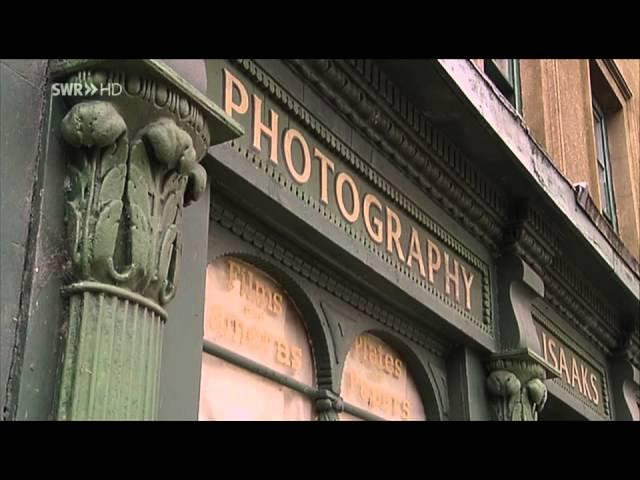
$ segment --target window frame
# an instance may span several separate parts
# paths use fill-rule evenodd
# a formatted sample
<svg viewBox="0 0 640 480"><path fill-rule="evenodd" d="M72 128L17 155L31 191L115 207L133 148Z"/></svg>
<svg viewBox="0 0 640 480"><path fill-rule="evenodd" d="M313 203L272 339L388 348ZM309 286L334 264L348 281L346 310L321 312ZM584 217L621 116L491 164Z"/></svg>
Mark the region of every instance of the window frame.
<svg viewBox="0 0 640 480"><path fill-rule="evenodd" d="M484 69L485 73L520 114L522 114L522 97L520 75L520 67L518 59L506 59L507 63L507 77L498 66L494 59L484 59Z"/></svg>
<svg viewBox="0 0 640 480"><path fill-rule="evenodd" d="M613 182L612 165L609 146L606 115L595 99L592 99L592 105L594 125L594 135L596 159L596 166L600 189L602 190L604 184L604 191L600 191L601 212L617 233L617 215ZM599 146L598 140L600 140L601 149Z"/></svg>

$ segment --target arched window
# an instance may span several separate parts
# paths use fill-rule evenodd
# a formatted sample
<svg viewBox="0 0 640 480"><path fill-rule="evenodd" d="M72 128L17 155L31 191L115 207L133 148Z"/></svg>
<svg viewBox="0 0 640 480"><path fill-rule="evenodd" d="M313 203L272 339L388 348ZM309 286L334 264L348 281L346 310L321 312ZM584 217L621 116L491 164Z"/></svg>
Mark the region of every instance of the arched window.
<svg viewBox="0 0 640 480"><path fill-rule="evenodd" d="M310 343L299 311L281 287L264 272L241 260L231 257L222 257L210 264L207 271L202 370L199 412L199 420L313 420L315 416L312 399L315 389L315 371Z"/></svg>
<svg viewBox="0 0 640 480"><path fill-rule="evenodd" d="M341 415L341 419L348 420L377 419L394 420L427 420L421 396L402 356L388 344L376 336L366 333L358 336L352 345L346 359L341 381L341 394L345 404L345 411Z"/></svg>

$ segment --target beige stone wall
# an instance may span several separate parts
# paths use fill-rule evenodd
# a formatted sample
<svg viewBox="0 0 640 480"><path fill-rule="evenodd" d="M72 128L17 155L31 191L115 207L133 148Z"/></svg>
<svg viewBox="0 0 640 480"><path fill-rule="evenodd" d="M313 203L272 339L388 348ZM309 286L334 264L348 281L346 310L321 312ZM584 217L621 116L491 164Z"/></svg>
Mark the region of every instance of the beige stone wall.
<svg viewBox="0 0 640 480"><path fill-rule="evenodd" d="M595 145L593 134L588 65L585 60L521 60L521 76L523 103L523 115L536 140L540 142L558 168L572 183L587 182L594 200L599 203L598 185L595 168L590 168L595 162Z"/></svg>
<svg viewBox="0 0 640 480"><path fill-rule="evenodd" d="M634 59L630 60L615 60L622 73L632 93L632 98L626 102L625 111L627 135L627 150L629 158L631 178L629 180L632 194L630 198L623 200L632 203L630 210L635 213L636 233L636 249L630 247L635 256L640 259L640 59ZM627 243L623 230L623 240ZM625 225L630 222L626 221ZM627 235L631 235L630 231Z"/></svg>
<svg viewBox="0 0 640 480"><path fill-rule="evenodd" d="M571 183L586 182L596 205L601 207L600 190L597 173L592 107L592 83L589 60L529 59L520 61L524 119L536 139L544 148L560 171ZM636 257L640 256L640 59L615 61L632 93L630 100L616 93L615 98L623 107L606 119L610 129L609 134L619 234L625 244ZM615 92L619 90L611 76L605 71L605 77Z"/></svg>

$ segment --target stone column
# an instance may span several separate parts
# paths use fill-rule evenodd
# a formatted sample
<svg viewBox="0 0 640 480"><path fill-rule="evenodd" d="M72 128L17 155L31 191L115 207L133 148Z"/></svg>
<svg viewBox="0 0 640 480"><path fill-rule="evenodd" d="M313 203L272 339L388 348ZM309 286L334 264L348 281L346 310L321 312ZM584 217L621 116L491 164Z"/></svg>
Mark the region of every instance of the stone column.
<svg viewBox="0 0 640 480"><path fill-rule="evenodd" d="M58 403L58 418L62 420L113 419L156 419L164 324L169 320L164 308L174 297L179 280L181 249L181 220L183 207L196 200L207 184L206 170L199 163L210 145L231 139L241 134L241 128L204 96L163 62L150 60L122 61L63 61L52 66L70 108L59 127L62 137L70 145L65 186L66 204L67 249L69 269L64 293L68 299L66 326L67 331Z"/></svg>

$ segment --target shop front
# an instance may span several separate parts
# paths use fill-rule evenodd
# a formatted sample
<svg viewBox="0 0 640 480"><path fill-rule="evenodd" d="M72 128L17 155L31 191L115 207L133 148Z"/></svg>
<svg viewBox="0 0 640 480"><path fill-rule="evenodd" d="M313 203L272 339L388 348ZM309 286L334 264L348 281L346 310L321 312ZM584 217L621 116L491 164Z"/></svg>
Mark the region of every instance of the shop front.
<svg viewBox="0 0 640 480"><path fill-rule="evenodd" d="M491 345L490 267L408 197L395 188L372 164L321 123L314 112L279 86L272 92L275 80L253 62L246 71L232 62L210 61L208 67L208 92L245 130L245 135L211 153L212 186L205 302L204 340L199 419L246 418L250 419L441 420L448 416L445 352L447 347L445 315L465 329L475 330L485 344ZM251 68L260 73L263 84L251 79ZM411 288L398 292L398 282Z"/></svg>
<svg viewBox="0 0 640 480"><path fill-rule="evenodd" d="M12 385L18 399L11 408L15 418L91 419L369 421L616 419L620 410L635 402L634 367L613 357L613 348L576 327L575 312L556 299L576 296L546 279L560 253L555 234L534 205L507 193L491 171L479 167L469 145L459 145L433 124L417 97L391 80L393 69L371 61L218 60L168 61L70 61L53 64L52 78L63 84L122 85L121 96L106 88L98 97L49 98L45 154L43 218L65 232L43 239L38 251L64 250L69 261L54 274L35 283L45 308L34 308L24 335L23 365L53 365L48 373L23 368ZM439 77L424 78L445 111L455 96ZM460 119L477 136L478 124L461 114Z"/></svg>

